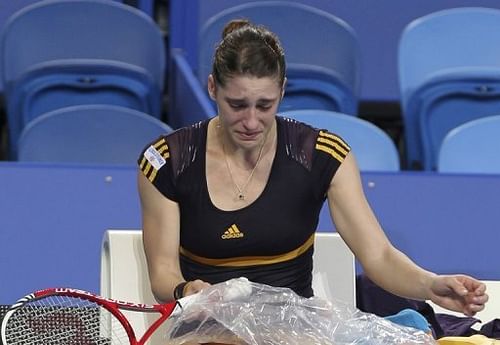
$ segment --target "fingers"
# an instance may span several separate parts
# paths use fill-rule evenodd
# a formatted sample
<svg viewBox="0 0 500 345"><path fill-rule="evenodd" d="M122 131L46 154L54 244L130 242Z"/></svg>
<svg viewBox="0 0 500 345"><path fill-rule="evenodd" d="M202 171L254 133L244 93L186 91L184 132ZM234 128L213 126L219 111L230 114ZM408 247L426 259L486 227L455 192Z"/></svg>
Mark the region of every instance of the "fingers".
<svg viewBox="0 0 500 345"><path fill-rule="evenodd" d="M464 275L459 275L461 276L457 276L457 280L461 282L466 289L471 292L473 291L478 295L484 294L486 290L486 285L482 282L478 280L468 276Z"/></svg>
<svg viewBox="0 0 500 345"><path fill-rule="evenodd" d="M472 297L472 302L475 304L485 304L489 299L489 295L485 293L479 294L481 295L476 294L473 296Z"/></svg>
<svg viewBox="0 0 500 345"><path fill-rule="evenodd" d="M489 301L489 297L486 293L486 288L485 284L478 281L476 281L475 288L467 294L465 298L466 302L465 311L464 313L469 316L472 316L481 311L485 308L485 304Z"/></svg>
<svg viewBox="0 0 500 345"><path fill-rule="evenodd" d="M463 277L459 276L458 277L452 276L448 281L448 285L458 296L465 297L469 292L474 290L474 288L472 288L471 284L464 279L467 277Z"/></svg>
<svg viewBox="0 0 500 345"><path fill-rule="evenodd" d="M485 307L485 303L488 301L489 297L486 293L486 285L481 281L465 275L453 275L451 276L438 276L433 289L434 297L433 301L444 308L463 313L468 316L473 316L478 312L482 311Z"/></svg>
<svg viewBox="0 0 500 345"><path fill-rule="evenodd" d="M489 298L488 294L483 293L483 294L479 296L475 295L472 295L467 302L468 302L468 304L466 308L467 309L475 313L483 310Z"/></svg>
<svg viewBox="0 0 500 345"><path fill-rule="evenodd" d="M484 303L480 305L476 304L468 304L464 309L464 314L468 316L473 316L478 312L482 311L485 307Z"/></svg>
<svg viewBox="0 0 500 345"><path fill-rule="evenodd" d="M479 286L475 289L475 292L476 296L484 295L486 291L486 285L484 283L480 282Z"/></svg>
<svg viewBox="0 0 500 345"><path fill-rule="evenodd" d="M184 289L184 296L186 296L194 294L199 292L205 288L209 287L211 285L210 284L206 282L199 279L193 281L189 281L186 285Z"/></svg>
<svg viewBox="0 0 500 345"><path fill-rule="evenodd" d="M486 293L486 285L482 282L472 278L466 276L458 278L461 280L463 285L468 291L468 292L465 296L468 302L472 304L481 305L485 304L488 301L489 297Z"/></svg>
<svg viewBox="0 0 500 345"><path fill-rule="evenodd" d="M476 296L480 296L485 295L486 289L486 285L482 282L478 280L468 276L463 275L459 275L454 277L454 282L450 285L455 292L461 296L465 296L467 294L472 293Z"/></svg>

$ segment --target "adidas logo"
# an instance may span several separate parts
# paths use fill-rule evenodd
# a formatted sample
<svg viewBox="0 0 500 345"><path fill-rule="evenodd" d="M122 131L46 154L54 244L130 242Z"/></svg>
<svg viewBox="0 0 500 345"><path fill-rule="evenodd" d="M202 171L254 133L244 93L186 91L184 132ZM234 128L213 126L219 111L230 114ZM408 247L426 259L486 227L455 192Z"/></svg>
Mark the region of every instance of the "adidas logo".
<svg viewBox="0 0 500 345"><path fill-rule="evenodd" d="M244 233L240 231L236 225L234 223L232 226L227 229L221 237L223 239L231 239L240 238L244 237Z"/></svg>

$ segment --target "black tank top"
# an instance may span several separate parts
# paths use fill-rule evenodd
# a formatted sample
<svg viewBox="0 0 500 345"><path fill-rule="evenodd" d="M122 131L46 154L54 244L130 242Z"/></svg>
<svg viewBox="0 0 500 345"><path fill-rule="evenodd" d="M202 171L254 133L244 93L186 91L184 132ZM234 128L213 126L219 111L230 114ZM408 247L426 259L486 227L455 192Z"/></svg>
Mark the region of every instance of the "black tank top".
<svg viewBox="0 0 500 345"><path fill-rule="evenodd" d="M223 211L214 206L208 193L205 170L206 144L208 121L201 122L189 127L178 130L155 141L145 149L139 160L141 170L164 196L178 203L180 208L180 263L184 278L188 280L201 279L211 283L215 283L242 276L252 281L273 286L290 288L300 295L307 297L312 296L312 260L314 236L322 206L332 177L349 151L348 145L338 136L323 130L317 130L305 124L277 116L277 149L268 182L262 193L252 204L236 211Z"/></svg>

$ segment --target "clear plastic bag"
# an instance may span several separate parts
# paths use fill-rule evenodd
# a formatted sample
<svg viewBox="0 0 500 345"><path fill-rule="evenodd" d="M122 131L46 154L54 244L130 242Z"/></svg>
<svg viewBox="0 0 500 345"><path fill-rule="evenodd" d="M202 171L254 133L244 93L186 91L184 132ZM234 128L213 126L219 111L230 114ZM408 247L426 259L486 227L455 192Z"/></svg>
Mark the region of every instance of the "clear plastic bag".
<svg viewBox="0 0 500 345"><path fill-rule="evenodd" d="M417 329L401 326L373 314L366 313L339 301L330 302L316 297L304 298L285 288L277 288L250 282L243 277L214 285L193 296L189 296L185 302L181 300L182 312L172 316L167 327L167 338L170 344L183 344L187 342L215 342L231 344L272 345L282 344L293 345L319 344L323 345L358 344L436 344L435 340L429 335Z"/></svg>

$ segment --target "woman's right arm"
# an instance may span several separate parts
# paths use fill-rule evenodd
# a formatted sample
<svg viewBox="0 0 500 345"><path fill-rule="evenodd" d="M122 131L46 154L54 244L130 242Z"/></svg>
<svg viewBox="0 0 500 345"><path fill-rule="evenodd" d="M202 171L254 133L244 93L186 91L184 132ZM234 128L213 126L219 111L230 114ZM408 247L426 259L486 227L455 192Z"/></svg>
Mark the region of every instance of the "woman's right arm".
<svg viewBox="0 0 500 345"><path fill-rule="evenodd" d="M181 272L179 263L180 227L180 216L178 204L162 195L144 175L140 170L138 173L138 187L142 212L142 223L144 248L148 267L149 277L153 294L156 299L161 303L174 300L173 292L176 286L185 280ZM198 279L188 283L184 288L184 295L190 295L197 292L210 285L210 284Z"/></svg>
<svg viewBox="0 0 500 345"><path fill-rule="evenodd" d="M142 216L143 240L150 281L153 294L159 302L166 302L174 299L173 290L180 282L184 281L179 264L179 253L180 217L178 204L162 195L140 170L138 173L138 187L141 204Z"/></svg>

